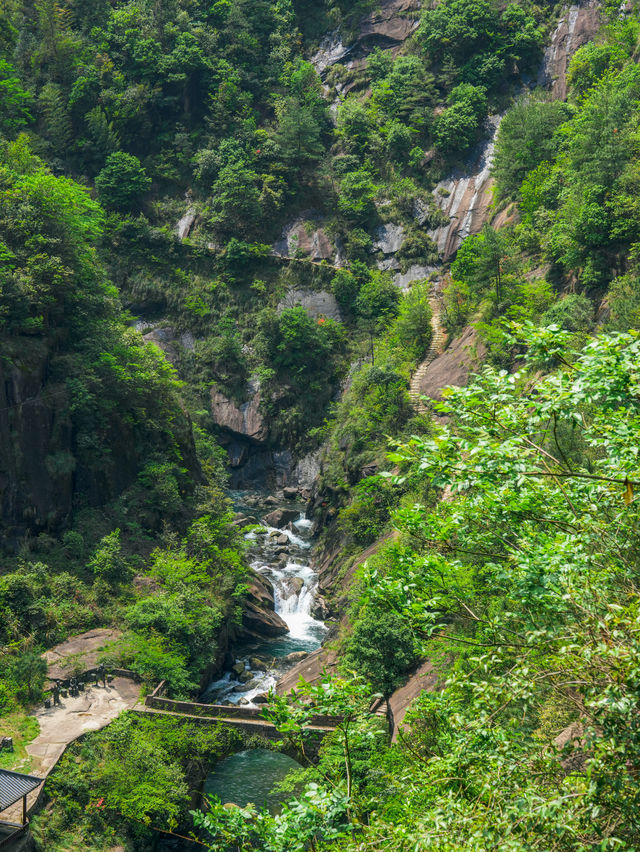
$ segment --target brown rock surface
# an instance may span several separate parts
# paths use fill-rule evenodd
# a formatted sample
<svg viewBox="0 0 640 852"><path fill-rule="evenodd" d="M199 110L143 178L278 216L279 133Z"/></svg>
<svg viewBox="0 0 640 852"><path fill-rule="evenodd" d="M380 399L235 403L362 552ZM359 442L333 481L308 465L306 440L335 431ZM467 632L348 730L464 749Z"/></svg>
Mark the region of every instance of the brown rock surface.
<svg viewBox="0 0 640 852"><path fill-rule="evenodd" d="M362 19L359 26L359 41L370 40L401 43L406 40L419 24L417 20L407 15L412 12L417 11L420 7L418 0L381 0L376 9Z"/></svg>
<svg viewBox="0 0 640 852"><path fill-rule="evenodd" d="M418 394L437 400L442 400L442 390L446 387L451 385L462 387L467 384L470 374L480 367L487 350L475 330L469 326L444 352L428 364L424 371L420 371L417 384Z"/></svg>
<svg viewBox="0 0 640 852"><path fill-rule="evenodd" d="M260 411L260 390L254 392L248 402L239 406L219 391L212 387L211 394L211 412L215 423L232 434L246 438L256 443L263 443L267 440L268 429Z"/></svg>
<svg viewBox="0 0 640 852"><path fill-rule="evenodd" d="M544 59L538 80L539 85L550 87L553 98L565 100L567 96L567 71L571 58L578 49L592 40L602 24L598 0L588 0L572 6L565 10L551 38L550 44L545 51Z"/></svg>
<svg viewBox="0 0 640 852"><path fill-rule="evenodd" d="M402 725L405 715L411 704L423 691L433 692L436 687L438 676L433 665L430 661L425 661L414 674L410 676L406 684L394 692L390 700L391 709L394 717L395 728L393 740L397 739L399 729Z"/></svg>
<svg viewBox="0 0 640 852"><path fill-rule="evenodd" d="M249 588L248 594L243 604L242 624L245 630L261 637L276 637L288 633L288 626L284 621L275 611L273 588L267 579L254 572Z"/></svg>
<svg viewBox="0 0 640 852"><path fill-rule="evenodd" d="M300 515L299 510L286 508L282 507L274 510L262 518L264 524L270 527L275 527L280 529L285 527L291 522L297 520Z"/></svg>
<svg viewBox="0 0 640 852"><path fill-rule="evenodd" d="M121 631L114 629L95 629L73 637L42 654L48 665L49 678L65 679L69 677L73 669L77 667L86 671L95 668L98 664L99 657L106 646L121 636Z"/></svg>

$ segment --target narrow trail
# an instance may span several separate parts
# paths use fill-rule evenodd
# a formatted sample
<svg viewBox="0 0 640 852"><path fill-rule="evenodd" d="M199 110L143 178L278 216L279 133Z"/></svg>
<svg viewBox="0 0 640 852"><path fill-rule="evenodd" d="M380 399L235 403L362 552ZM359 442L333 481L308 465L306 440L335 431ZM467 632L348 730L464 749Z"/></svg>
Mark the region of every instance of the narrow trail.
<svg viewBox="0 0 640 852"><path fill-rule="evenodd" d="M421 398L423 394L421 388L423 380L429 366L444 350L447 335L441 322L442 306L437 290L437 285L433 286L429 301L432 312L431 322L433 334L430 346L425 357L411 378L409 393L413 406L417 413L423 413L427 412L427 406Z"/></svg>

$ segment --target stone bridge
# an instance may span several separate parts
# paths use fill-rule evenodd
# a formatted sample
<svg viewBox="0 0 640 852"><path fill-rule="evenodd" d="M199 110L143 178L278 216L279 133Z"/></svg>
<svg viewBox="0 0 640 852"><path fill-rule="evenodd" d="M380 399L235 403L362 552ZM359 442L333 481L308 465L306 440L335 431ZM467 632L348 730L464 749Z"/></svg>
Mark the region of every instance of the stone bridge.
<svg viewBox="0 0 640 852"><path fill-rule="evenodd" d="M137 712L148 714L158 714L200 721L204 724L219 723L232 726L248 734L257 735L272 741L280 741L285 738L272 723L262 717L262 709L255 707L244 707L232 705L220 705L174 700L163 696L165 685L163 681L151 694L146 696L143 707L136 708ZM319 715L311 718L306 728L310 735L306 748L309 754L315 753L325 737L333 732L341 721L340 717Z"/></svg>

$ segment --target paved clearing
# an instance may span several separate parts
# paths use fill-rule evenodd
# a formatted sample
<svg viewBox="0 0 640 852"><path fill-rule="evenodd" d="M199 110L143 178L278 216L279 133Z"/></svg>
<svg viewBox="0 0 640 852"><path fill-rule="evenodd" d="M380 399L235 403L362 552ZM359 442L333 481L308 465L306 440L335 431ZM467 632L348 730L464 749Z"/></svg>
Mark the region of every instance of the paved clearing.
<svg viewBox="0 0 640 852"><path fill-rule="evenodd" d="M87 685L84 692L77 697L61 698L61 705L47 709L43 707L37 710L34 715L40 726L40 734L25 749L34 762L28 773L44 779L60 758L68 744L83 734L104 728L125 710L131 709L138 703L140 696L140 686L129 679L117 677L106 687ZM21 818L22 806L20 802L2 815L4 819L19 822ZM28 808L33 807L43 785L28 796Z"/></svg>

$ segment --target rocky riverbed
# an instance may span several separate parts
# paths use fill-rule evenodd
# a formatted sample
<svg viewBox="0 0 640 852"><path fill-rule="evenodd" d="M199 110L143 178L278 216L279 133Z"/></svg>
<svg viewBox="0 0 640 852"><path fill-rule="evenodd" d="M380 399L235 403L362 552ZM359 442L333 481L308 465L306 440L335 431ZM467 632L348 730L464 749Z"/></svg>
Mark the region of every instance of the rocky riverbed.
<svg viewBox="0 0 640 852"><path fill-rule="evenodd" d="M309 563L313 534L313 523L306 518L303 505L295 489L286 490L278 496L268 496L255 492L233 492L231 496L236 512L236 523L245 529L251 567L255 573L243 615L244 639L227 658L223 675L211 683L203 693L202 700L211 703L250 705L264 702L267 693L288 670L322 645L328 629L324 621L324 602L318 594L318 576Z"/></svg>

